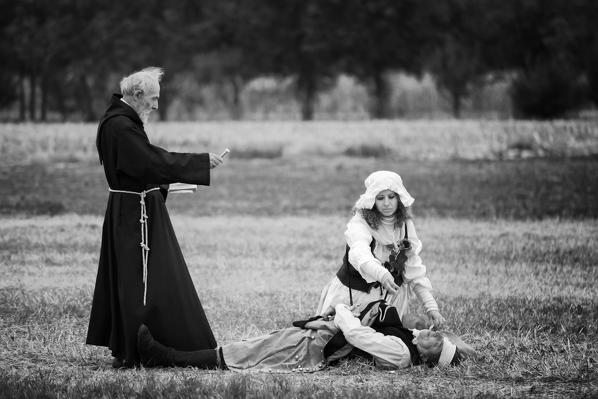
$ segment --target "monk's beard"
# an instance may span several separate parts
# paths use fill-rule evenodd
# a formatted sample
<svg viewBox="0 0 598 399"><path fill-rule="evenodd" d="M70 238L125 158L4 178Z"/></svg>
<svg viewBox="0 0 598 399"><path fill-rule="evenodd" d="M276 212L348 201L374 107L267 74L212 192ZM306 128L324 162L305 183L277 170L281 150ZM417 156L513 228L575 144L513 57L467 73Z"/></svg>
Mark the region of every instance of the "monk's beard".
<svg viewBox="0 0 598 399"><path fill-rule="evenodd" d="M140 118L144 125L146 125L148 122L150 117L151 111L144 111L146 112L142 112L139 114Z"/></svg>

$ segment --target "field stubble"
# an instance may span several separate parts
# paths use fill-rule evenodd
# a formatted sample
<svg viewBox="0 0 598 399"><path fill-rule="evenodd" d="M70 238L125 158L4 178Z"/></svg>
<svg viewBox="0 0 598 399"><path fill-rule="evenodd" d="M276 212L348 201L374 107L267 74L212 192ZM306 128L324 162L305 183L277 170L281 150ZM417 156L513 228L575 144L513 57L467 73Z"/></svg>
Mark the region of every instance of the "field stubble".
<svg viewBox="0 0 598 399"><path fill-rule="evenodd" d="M457 368L445 370L416 368L394 372L377 371L366 361L348 361L315 375L260 375L186 369L113 371L107 350L84 345L99 248L101 217L67 215L59 217L2 218L0 228L0 269L3 277L0 283L0 394L51 395L71 397L93 396L126 397L133 395L161 397L177 394L183 397L281 396L288 397L394 397L399 394L416 397L455 397L483 395L512 396L584 396L598 393L596 362L598 353L596 343L598 298L595 292L598 226L590 221L568 221L549 219L535 222L473 221L430 217L417 219L418 232L425 246L422 253L442 309L453 330L478 349L479 357ZM321 287L334 273L342 256L345 216L298 216L280 217L236 216L232 225L230 217L194 217L174 215L173 222L194 281L218 341L222 343L266 333L313 313Z"/></svg>
<svg viewBox="0 0 598 399"><path fill-rule="evenodd" d="M598 155L598 126L593 121L554 121L550 122L504 121L424 120L420 121L284 122L161 122L148 124L147 132L152 142L174 151L195 152L211 151L217 153L226 147L230 148L238 159L310 157L359 156L384 156L398 160L436 161L453 159L476 160L495 160L536 157L585 157ZM65 163L96 160L95 139L97 124L0 124L0 164Z"/></svg>
<svg viewBox="0 0 598 399"><path fill-rule="evenodd" d="M363 179L374 170L393 170L401 174L407 188L416 199L413 211L416 216L432 216L470 218L540 219L545 217L598 218L598 158L566 159L538 159L506 161L399 161L388 158L359 158L342 156L327 158L316 157L285 159L237 159L232 155L222 166L212 172L211 187L201 187L196 195L170 195L167 206L174 211L194 216L223 215L266 215L270 216L332 214L348 215L354 202L363 190ZM0 167L0 214L63 214L68 212L103 215L108 195L108 189L101 166L97 163L78 162L66 164L37 164Z"/></svg>
<svg viewBox="0 0 598 399"><path fill-rule="evenodd" d="M344 247L342 234L353 203L363 189L363 179L374 169L398 170L416 201L414 208L418 232L424 244L423 255L443 313L450 320L450 328L476 347L480 355L459 367L441 370L418 367L394 372L377 371L367 361L346 361L323 372L307 375L236 374L231 372L172 369L114 371L107 350L84 345L99 251L101 222L108 194L101 167L97 163L94 144L95 125L0 125L0 380L0 397L377 397L407 397L542 396L581 397L598 395L597 298L598 225L598 130L595 124L580 122L433 122L201 123L159 123L150 125L150 139L171 150L219 152L224 146L232 149L231 157L213 173L212 186L194 195L169 196L168 206L192 276L219 343L263 334L313 313L321 287L336 272Z"/></svg>

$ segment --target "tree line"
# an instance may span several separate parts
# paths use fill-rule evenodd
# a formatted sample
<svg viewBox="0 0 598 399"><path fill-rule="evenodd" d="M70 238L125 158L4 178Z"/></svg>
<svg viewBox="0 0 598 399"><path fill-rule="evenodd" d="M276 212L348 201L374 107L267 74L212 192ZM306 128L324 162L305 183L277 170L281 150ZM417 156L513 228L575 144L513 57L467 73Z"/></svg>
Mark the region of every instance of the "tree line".
<svg viewBox="0 0 598 399"><path fill-rule="evenodd" d="M352 75L368 88L371 118L385 118L390 116L388 74L396 71L418 76L427 73L433 76L438 87L450 97L453 116L460 117L462 104L476 85L508 80L515 117L546 119L564 117L574 110L598 104L598 2L593 0L197 0L166 2L155 0L131 0L119 2L101 0L0 0L0 108L17 107L17 120L46 120L49 112L59 113L65 121L76 115L87 121L97 120L116 78L147 65L161 65L168 71L163 86L160 115L164 120L169 102L177 96L177 87L173 80L179 73L189 77L198 85L215 84L225 86L231 91L230 106L233 110L240 108L240 95L244 85L258 77L267 76L291 78L303 120L312 120L317 94L331 85L340 74Z"/></svg>

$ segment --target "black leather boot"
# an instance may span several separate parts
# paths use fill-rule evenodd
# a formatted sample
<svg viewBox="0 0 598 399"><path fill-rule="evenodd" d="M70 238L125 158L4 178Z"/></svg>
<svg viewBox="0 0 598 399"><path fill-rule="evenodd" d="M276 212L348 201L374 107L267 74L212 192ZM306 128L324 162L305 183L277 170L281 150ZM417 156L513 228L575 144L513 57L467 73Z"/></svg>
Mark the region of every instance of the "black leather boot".
<svg viewBox="0 0 598 399"><path fill-rule="evenodd" d="M142 324L139 329L138 332L137 348L141 359L141 364L146 367L165 366L174 366L174 363L172 353L174 349L165 346L161 344L154 339L146 325Z"/></svg>
<svg viewBox="0 0 598 399"><path fill-rule="evenodd" d="M142 324L139 329L138 334L138 349L141 359L142 364L147 367L164 366L195 367L207 369L219 367L217 349L211 349L192 351L179 351L163 345L155 340L146 326Z"/></svg>

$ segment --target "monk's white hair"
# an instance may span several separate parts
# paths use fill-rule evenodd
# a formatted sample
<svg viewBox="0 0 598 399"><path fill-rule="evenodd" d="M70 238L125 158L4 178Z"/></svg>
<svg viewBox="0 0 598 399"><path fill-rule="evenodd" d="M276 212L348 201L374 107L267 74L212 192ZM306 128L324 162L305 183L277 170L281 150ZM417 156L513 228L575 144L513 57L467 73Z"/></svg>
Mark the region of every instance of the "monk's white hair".
<svg viewBox="0 0 598 399"><path fill-rule="evenodd" d="M134 96L141 93L142 94L152 88L158 88L162 77L164 73L163 69L159 67L148 67L123 78L120 82L120 87L122 95L127 96Z"/></svg>

